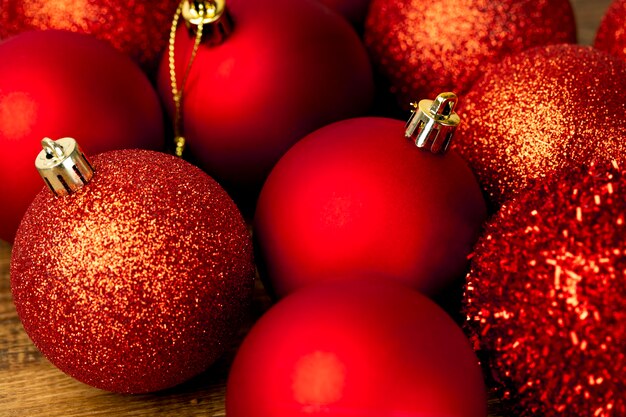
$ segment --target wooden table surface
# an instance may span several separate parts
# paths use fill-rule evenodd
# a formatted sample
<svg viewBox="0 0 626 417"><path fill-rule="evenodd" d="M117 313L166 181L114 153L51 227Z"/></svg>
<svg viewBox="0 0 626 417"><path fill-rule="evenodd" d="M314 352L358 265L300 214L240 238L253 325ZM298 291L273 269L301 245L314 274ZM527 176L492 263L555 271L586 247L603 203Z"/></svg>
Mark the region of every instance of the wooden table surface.
<svg viewBox="0 0 626 417"><path fill-rule="evenodd" d="M224 390L228 367L234 352L228 354L209 370L193 380L173 389L156 394L133 396L112 394L92 388L74 380L58 370L45 359L32 344L22 328L11 300L9 281L10 246L0 240L0 417L146 416L196 416L211 417L224 416ZM573 0L578 20L580 43L591 44L599 22L611 0ZM268 299L262 294L262 289L258 289L253 317L257 317L268 306ZM491 416L507 416L506 412L498 409L497 401L491 401L490 406Z"/></svg>

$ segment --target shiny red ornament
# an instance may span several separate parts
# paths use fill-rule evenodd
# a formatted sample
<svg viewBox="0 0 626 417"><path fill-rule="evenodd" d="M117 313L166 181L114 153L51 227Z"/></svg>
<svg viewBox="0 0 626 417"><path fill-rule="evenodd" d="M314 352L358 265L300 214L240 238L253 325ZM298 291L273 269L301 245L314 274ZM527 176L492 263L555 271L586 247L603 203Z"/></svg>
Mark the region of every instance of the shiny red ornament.
<svg viewBox="0 0 626 417"><path fill-rule="evenodd" d="M486 417L485 387L478 361L462 331L438 306L419 293L397 284L368 281L353 281L328 284L307 289L285 298L260 319L246 338L234 361L228 381L226 395L226 412L229 417L268 417L323 416L327 417L414 416Z"/></svg>
<svg viewBox="0 0 626 417"><path fill-rule="evenodd" d="M40 150L40 141L46 136L57 137L70 136L79 137L86 152L93 153L122 148L158 148L163 146L163 117L158 97L145 76L131 60L119 53L110 46L89 36L60 31L24 33L0 44L0 62L11 64L0 65L0 145L11 157L5 159L0 167L0 204L2 211L0 218L0 239L12 242L19 223L29 204L43 185L33 165L33 158Z"/></svg>
<svg viewBox="0 0 626 417"><path fill-rule="evenodd" d="M45 356L62 371L85 383L101 389L123 393L144 393L171 387L205 370L229 345L251 299L254 279L251 241L247 229L234 203L217 183L197 168L173 156L146 150L125 150L103 153L93 158L94 178L76 193L65 197L56 197L47 189L37 195L20 225L13 249L11 264L11 288L16 308L28 335Z"/></svg>
<svg viewBox="0 0 626 417"><path fill-rule="evenodd" d="M594 47L615 56L626 60L626 31L623 30L626 25L626 0L614 0L609 7L599 26L594 43Z"/></svg>
<svg viewBox="0 0 626 417"><path fill-rule="evenodd" d="M626 399L623 388L626 384L626 326L626 240L625 214L626 210L626 171L617 165L611 168L601 165L590 169L579 169L567 172L552 183L540 183L532 190L505 204L497 216L487 225L485 233L477 245L466 289L465 306L469 326L475 346L486 355L493 375L502 388L503 396L512 402L511 415L552 417L561 416L626 416Z"/></svg>
<svg viewBox="0 0 626 417"><path fill-rule="evenodd" d="M0 0L0 40L24 32L34 30L58 29L81 33L90 34L109 43L151 72L156 70L160 55L167 43L167 36L172 17L179 2L178 0L134 0L122 2L118 0Z"/></svg>
<svg viewBox="0 0 626 417"><path fill-rule="evenodd" d="M200 46L183 90L182 125L190 157L231 191L242 192L249 188L258 189L274 164L298 140L315 129L334 121L362 114L370 108L373 95L372 73L366 51L353 29L342 17L328 11L324 6L313 1L276 0L269 6L263 1L230 0L226 2L227 13L232 21L232 31L220 45L212 45L209 38ZM175 40L176 70L180 86L196 36L181 24ZM167 55L160 70L159 89L172 114L173 104ZM203 30L210 31L209 24Z"/></svg>
<svg viewBox="0 0 626 417"><path fill-rule="evenodd" d="M317 0L336 11L343 16L356 27L362 27L364 23L371 0Z"/></svg>
<svg viewBox="0 0 626 417"><path fill-rule="evenodd" d="M468 161L490 201L497 206L530 187L533 183L597 158L607 160L626 155L626 120L623 116L626 106L620 91L626 91L626 62L589 47L573 45L556 45L534 49L506 59L486 72L466 96L459 111L465 122L459 128L453 146Z"/></svg>
<svg viewBox="0 0 626 417"><path fill-rule="evenodd" d="M466 260L486 215L485 204L474 176L464 161L454 152L437 155L418 149L413 142L404 137L404 123L397 120L378 118L358 118L332 124L311 134L293 147L277 164L262 189L255 217L255 236L267 278L277 295L282 296L304 286L323 281L338 280L356 274L382 276L408 285L429 294L434 294L465 274Z"/></svg>
<svg viewBox="0 0 626 417"><path fill-rule="evenodd" d="M462 96L490 64L497 63L507 56L536 46L576 41L576 29L574 15L569 0L456 0L452 6L449 0L372 0L365 26L365 42L377 67L390 81L392 91L398 98L402 106L406 108L415 97L430 97L441 91L454 91Z"/></svg>

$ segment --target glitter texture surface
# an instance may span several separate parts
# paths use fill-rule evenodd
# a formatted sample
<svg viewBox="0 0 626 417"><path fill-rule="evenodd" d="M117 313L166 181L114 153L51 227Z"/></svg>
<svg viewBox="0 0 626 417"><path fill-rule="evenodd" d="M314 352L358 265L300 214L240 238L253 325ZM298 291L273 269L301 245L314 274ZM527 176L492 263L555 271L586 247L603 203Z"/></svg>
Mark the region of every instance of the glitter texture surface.
<svg viewBox="0 0 626 417"><path fill-rule="evenodd" d="M179 1L175 0L130 0L122 2L115 0L0 0L0 40L28 30L60 29L92 34L98 38L109 42L119 50L130 56L148 70L155 70L160 53L166 47L171 21Z"/></svg>
<svg viewBox="0 0 626 417"><path fill-rule="evenodd" d="M434 0L427 2L420 0L373 0L366 21L365 42L377 67L391 81L392 91L399 98L401 106L408 108L409 102L424 98L431 98L443 91L452 91L462 95L484 71L486 65L498 62L506 56L535 46L576 41L576 29L572 8L568 0L457 0L452 3L447 0Z"/></svg>
<svg viewBox="0 0 626 417"><path fill-rule="evenodd" d="M626 91L626 62L589 47L570 45L555 45L536 48L506 59L486 73L476 84L461 103L459 112L463 121L458 130L452 145L470 164L488 198L495 207L532 185L534 181L548 178L556 173L597 158L606 161L626 155L626 120L623 116L626 108L622 92Z"/></svg>
<svg viewBox="0 0 626 417"><path fill-rule="evenodd" d="M615 0L610 6L603 19L598 30L594 44L595 47L599 49L626 60L626 0Z"/></svg>
<svg viewBox="0 0 626 417"><path fill-rule="evenodd" d="M195 167L175 157L150 151L126 150L101 154L92 159L96 174L90 183L71 197L55 198L46 188L37 196L26 214L18 231L11 260L11 286L15 304L26 331L35 344L50 361L66 373L87 384L110 391L129 393L150 392L173 386L203 371L227 348L251 299L254 277L251 242L247 229L234 203L215 181Z"/></svg>
<svg viewBox="0 0 626 417"><path fill-rule="evenodd" d="M586 416L605 417L626 415L626 398L623 393L626 382L626 248L625 212L626 171L615 164L571 171L553 181L539 184L531 191L504 205L498 215L488 223L485 233L477 245L466 288L465 305L469 329L477 349L485 353L496 381L502 383L504 398L516 403L517 416Z"/></svg>

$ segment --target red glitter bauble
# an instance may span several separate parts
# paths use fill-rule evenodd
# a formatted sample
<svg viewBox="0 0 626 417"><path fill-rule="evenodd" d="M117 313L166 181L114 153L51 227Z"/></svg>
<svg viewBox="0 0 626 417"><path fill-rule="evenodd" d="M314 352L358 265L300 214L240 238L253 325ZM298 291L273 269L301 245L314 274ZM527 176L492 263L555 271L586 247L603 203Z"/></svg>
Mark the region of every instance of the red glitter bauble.
<svg viewBox="0 0 626 417"><path fill-rule="evenodd" d="M371 0L317 0L319 1L342 15L356 27L362 27L370 4Z"/></svg>
<svg viewBox="0 0 626 417"><path fill-rule="evenodd" d="M623 116L626 111L626 103L619 92L626 91L626 62L589 47L570 45L555 45L534 49L506 59L486 72L461 103L463 120L453 144L469 163L490 200L496 206L529 187L532 183L597 158L607 160L626 155L626 120Z"/></svg>
<svg viewBox="0 0 626 417"><path fill-rule="evenodd" d="M98 388L123 393L139 393L160 390L177 384L205 370L228 346L251 299L254 279L251 243L247 229L234 203L217 183L197 168L175 157L151 151L127 150L107 152L93 158L95 174L92 180L75 194L56 198L47 188L34 199L18 230L11 261L11 286L16 308L26 331L34 343L53 364L76 379Z"/></svg>
<svg viewBox="0 0 626 417"><path fill-rule="evenodd" d="M113 45L118 50L128 55L147 70L156 71L159 55L167 44L169 26L179 1L175 0L132 0L123 2L116 0L0 0L0 39L31 30L39 30L58 29L90 34Z"/></svg>
<svg viewBox="0 0 626 417"><path fill-rule="evenodd" d="M19 223L29 204L44 185L33 166L33 158L41 149L39 143L45 137L75 136L81 138L83 148L91 154L115 149L131 147L156 149L163 146L163 117L158 97L145 76L131 60L120 54L108 45L89 36L60 31L23 33L0 44L0 62L9 64L0 66L0 146L11 154L0 165L0 204L2 212L0 219L0 238L12 242Z"/></svg>
<svg viewBox="0 0 626 417"><path fill-rule="evenodd" d="M626 371L626 237L626 171L620 168L572 171L550 184L540 183L533 190L506 204L489 224L477 247L466 289L466 309L473 340L486 355L494 377L503 385L505 397L514 401L517 416L626 416L626 398L624 394Z"/></svg>
<svg viewBox="0 0 626 417"><path fill-rule="evenodd" d="M442 91L453 91L461 95L468 90L489 64L496 63L507 56L535 46L576 41L576 27L572 8L568 0L456 0L452 6L449 0L373 0L366 20L365 41L378 68L390 80L392 90L397 96L402 106L406 107L417 98L434 96Z"/></svg>
<svg viewBox="0 0 626 417"><path fill-rule="evenodd" d="M258 190L274 164L295 142L312 131L331 122L362 114L369 109L373 98L373 80L367 53L353 29L342 17L313 1L275 0L270 8L264 1L231 0L226 4L233 23L232 33L219 45L201 44L183 93L183 131L191 157L232 192L241 192L249 188ZM195 37L181 24L176 37L175 50L177 74L180 81L186 68ZM173 105L167 55L161 66L159 89L172 111Z"/></svg>
<svg viewBox="0 0 626 417"><path fill-rule="evenodd" d="M340 280L355 273L387 277L432 295L466 274L466 256L470 253L486 214L485 204L478 185L468 166L455 152L437 155L418 149L412 141L405 139L403 121L380 118L358 118L335 123L313 133L294 146L277 164L264 186L259 199L255 220L255 234L268 279L277 295L284 295L304 286L328 280Z"/></svg>
<svg viewBox="0 0 626 417"><path fill-rule="evenodd" d="M614 0L607 11L599 27L594 44L596 48L615 56L626 60L626 32L624 29L626 26L626 0Z"/></svg>
<svg viewBox="0 0 626 417"><path fill-rule="evenodd" d="M231 370L226 390L226 412L229 417L284 417L305 416L320 417L419 416L486 417L485 385L477 359L462 331L436 304L411 289L395 284L366 281L351 281L312 287L287 297L260 319L245 340L236 357Z"/></svg>

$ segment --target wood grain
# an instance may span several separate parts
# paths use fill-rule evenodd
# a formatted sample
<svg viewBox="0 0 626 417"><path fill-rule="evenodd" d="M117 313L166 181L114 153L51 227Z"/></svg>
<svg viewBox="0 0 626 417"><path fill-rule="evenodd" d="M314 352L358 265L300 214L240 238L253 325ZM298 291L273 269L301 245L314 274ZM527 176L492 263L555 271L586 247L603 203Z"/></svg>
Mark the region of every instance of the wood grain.
<svg viewBox="0 0 626 417"><path fill-rule="evenodd" d="M83 385L59 371L46 360L31 343L20 323L11 300L9 280L10 245L0 241L0 417L49 417L60 416L67 417L90 416L196 416L213 417L224 416L224 393L228 367L234 355L234 349L209 370L198 377L176 388L156 394L133 396L111 394ZM573 0L578 21L580 43L591 44L601 18L611 0ZM251 316L250 323L268 307L269 300L258 287L255 307ZM490 401L490 413L493 417L509 415L501 407L496 398Z"/></svg>

